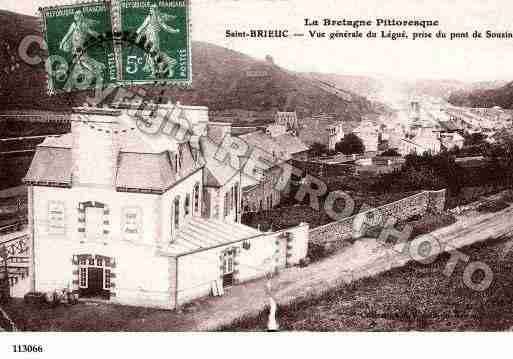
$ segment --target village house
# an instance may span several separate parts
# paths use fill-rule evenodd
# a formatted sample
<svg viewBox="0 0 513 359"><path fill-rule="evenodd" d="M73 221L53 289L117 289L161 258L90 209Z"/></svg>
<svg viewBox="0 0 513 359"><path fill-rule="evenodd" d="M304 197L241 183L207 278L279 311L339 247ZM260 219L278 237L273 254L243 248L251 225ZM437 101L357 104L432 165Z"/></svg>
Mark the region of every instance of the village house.
<svg viewBox="0 0 513 359"><path fill-rule="evenodd" d="M370 121L362 121L359 126L355 128L352 132L361 139L365 148L365 153L375 153L378 151L378 147L380 132L379 126L376 125Z"/></svg>
<svg viewBox="0 0 513 359"><path fill-rule="evenodd" d="M266 132L272 137L275 137L283 135L287 133L294 135L298 135L299 124L296 112L285 112L279 111L275 113L274 122L267 126Z"/></svg>
<svg viewBox="0 0 513 359"><path fill-rule="evenodd" d="M241 181L243 186L243 212L257 212L271 209L280 203L282 189L287 185L279 181L289 180L283 178L280 165L293 159L300 160L304 160L307 154L308 149L297 136L287 133L275 137L271 137L268 133L258 131L238 137L249 145L253 150L251 158L246 158L246 165L248 170L243 172ZM263 158L268 161L258 161L258 163L252 163L255 158Z"/></svg>
<svg viewBox="0 0 513 359"><path fill-rule="evenodd" d="M399 153L404 156L414 153L415 154L422 155L425 151L434 155L439 153L441 150L441 142L437 131L432 128L428 127L420 127L414 132L416 133L412 138L407 137L403 138L398 149Z"/></svg>
<svg viewBox="0 0 513 359"><path fill-rule="evenodd" d="M343 122L337 119L335 115L323 113L299 120L299 128L298 130L299 136L303 143L310 147L313 143L319 143L326 146L327 150L334 151L335 149L335 145L344 137Z"/></svg>
<svg viewBox="0 0 513 359"><path fill-rule="evenodd" d="M441 132L440 135L440 140L443 147L449 150L456 148L460 150L463 146L465 140L463 136L456 132Z"/></svg>
<svg viewBox="0 0 513 359"><path fill-rule="evenodd" d="M308 225L304 224L283 231L263 233L240 223L242 197L241 172L217 161L213 154L218 147L215 139L223 136L228 126L213 124L208 120L208 109L204 107L160 105L160 110L169 110L169 119L158 132L152 133L139 123L140 119L149 119L153 113L141 113L135 118L130 108L75 108L71 117L71 133L48 139L38 146L25 180L28 190L28 213L31 245L30 282L32 291L47 292L68 288L81 297L99 297L111 302L172 309L199 297L222 293L225 287L259 277L283 267L296 264L307 255Z"/></svg>

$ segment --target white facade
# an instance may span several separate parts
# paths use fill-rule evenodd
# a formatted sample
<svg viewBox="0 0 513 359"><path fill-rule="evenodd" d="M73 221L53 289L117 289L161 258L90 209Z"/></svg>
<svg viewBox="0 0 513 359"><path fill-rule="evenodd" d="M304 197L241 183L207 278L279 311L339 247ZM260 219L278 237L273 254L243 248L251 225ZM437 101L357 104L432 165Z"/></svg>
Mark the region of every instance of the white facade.
<svg viewBox="0 0 513 359"><path fill-rule="evenodd" d="M308 225L299 226L286 232L265 234L240 224L241 194L240 172L226 179L218 179L214 185L206 182L208 166L202 159L209 156L195 154L195 146L170 140L168 145L161 137L154 143L140 138L138 129L121 120L128 113L118 110L85 109L77 109L73 117L72 134L40 144L25 180L29 189L29 224L33 250L31 276L32 290L46 292L68 288L82 296L100 296L113 302L171 309L185 302L210 293L213 283L236 283L260 276L282 264L296 264L305 257L308 238ZM207 131L207 125L201 115L201 125L194 126L194 116L188 118L187 106L184 117L199 132ZM268 268L261 264L271 257L277 264ZM284 247L276 238L281 235L288 244ZM228 256L233 256L231 266L226 268ZM252 266L260 268L256 273L251 270ZM193 114L205 112L193 110Z"/></svg>
<svg viewBox="0 0 513 359"><path fill-rule="evenodd" d="M328 149L331 150L335 150L335 148L336 144L342 140L344 136L344 133L342 124L341 122L334 125L329 126L327 129L329 135L328 138Z"/></svg>
<svg viewBox="0 0 513 359"><path fill-rule="evenodd" d="M379 127L369 121L363 121L357 128L353 130L353 133L357 135L362 141L366 152L375 152L378 150L379 136Z"/></svg>

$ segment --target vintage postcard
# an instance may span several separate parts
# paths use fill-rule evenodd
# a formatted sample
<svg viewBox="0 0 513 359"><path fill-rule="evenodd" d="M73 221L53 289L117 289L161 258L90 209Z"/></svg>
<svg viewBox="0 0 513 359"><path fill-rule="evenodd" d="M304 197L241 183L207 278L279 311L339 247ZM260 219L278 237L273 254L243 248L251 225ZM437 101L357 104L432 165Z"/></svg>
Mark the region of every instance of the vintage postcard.
<svg viewBox="0 0 513 359"><path fill-rule="evenodd" d="M511 1L333 0L110 0L106 1L20 0L0 3L0 358L123 357L175 356L192 357L318 357L322 355L415 357L494 356L513 327L513 26Z"/></svg>

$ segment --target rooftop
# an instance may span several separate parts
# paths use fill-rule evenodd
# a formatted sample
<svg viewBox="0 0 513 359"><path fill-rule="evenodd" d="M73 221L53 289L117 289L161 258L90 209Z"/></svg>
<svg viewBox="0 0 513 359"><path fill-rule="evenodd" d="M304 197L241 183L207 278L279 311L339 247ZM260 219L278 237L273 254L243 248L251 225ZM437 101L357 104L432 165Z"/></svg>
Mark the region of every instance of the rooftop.
<svg viewBox="0 0 513 359"><path fill-rule="evenodd" d="M260 235L262 232L248 226L238 223L231 223L213 219L207 219L199 217L192 217L183 225L177 234L175 241L162 251L164 255L175 256L179 256L199 251L229 244Z"/></svg>

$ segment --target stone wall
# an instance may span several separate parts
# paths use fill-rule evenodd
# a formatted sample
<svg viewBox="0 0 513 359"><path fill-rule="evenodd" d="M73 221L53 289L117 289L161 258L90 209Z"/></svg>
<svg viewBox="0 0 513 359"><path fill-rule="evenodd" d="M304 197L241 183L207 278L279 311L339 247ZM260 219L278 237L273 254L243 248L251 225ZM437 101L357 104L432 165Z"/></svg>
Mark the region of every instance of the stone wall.
<svg viewBox="0 0 513 359"><path fill-rule="evenodd" d="M310 235L309 242L322 243L348 240L352 238L358 238L364 235L368 228L383 226L389 219L404 220L417 215L423 215L428 212L439 213L443 211L445 204L445 199L446 189L438 191L424 191L420 193L389 204L362 212L350 217L315 228L310 231Z"/></svg>
<svg viewBox="0 0 513 359"><path fill-rule="evenodd" d="M354 174L355 170L355 166L351 164L332 164L320 162L309 161L295 160L295 159L290 161L290 164L294 167L300 169L304 172L309 174L313 176L321 177L328 176L344 176Z"/></svg>

